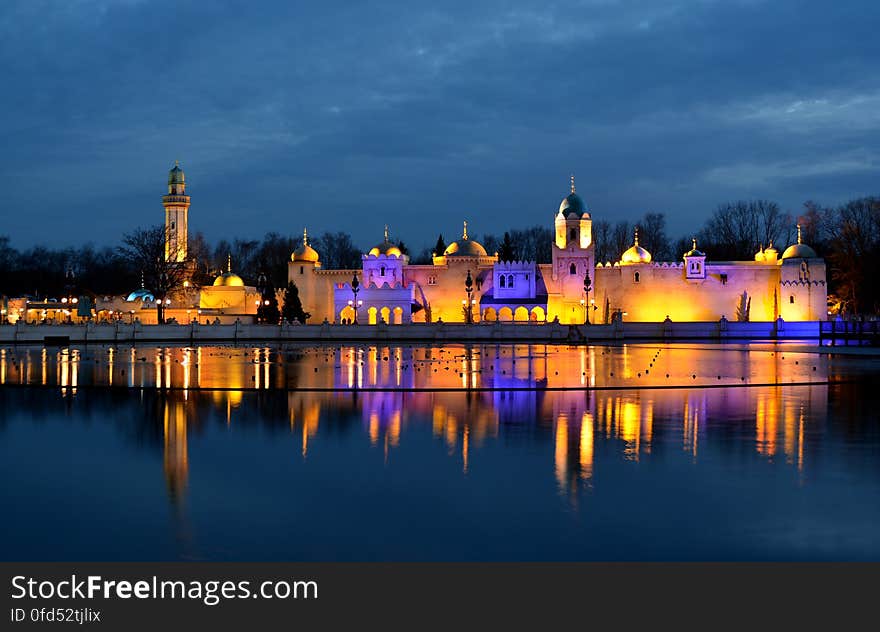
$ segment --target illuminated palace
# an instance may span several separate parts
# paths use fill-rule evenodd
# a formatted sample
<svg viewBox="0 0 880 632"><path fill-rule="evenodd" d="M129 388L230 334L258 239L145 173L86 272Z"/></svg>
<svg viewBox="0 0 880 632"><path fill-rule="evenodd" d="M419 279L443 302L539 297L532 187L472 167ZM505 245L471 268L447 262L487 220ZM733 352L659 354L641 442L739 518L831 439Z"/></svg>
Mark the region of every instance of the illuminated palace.
<svg viewBox="0 0 880 632"><path fill-rule="evenodd" d="M323 270L318 252L308 244L307 233L288 264L288 278L298 286L305 310L317 321L402 324L411 322L554 321L571 324L608 322L625 316L628 321L716 321L723 317L733 320L771 321L780 317L790 321L819 320L825 318L827 298L825 262L807 245L802 243L799 227L797 241L781 254L771 245L757 253L752 261L709 261L696 245L676 262L655 262L634 233L633 245L615 262L596 262L592 231L592 217L587 205L576 192L573 176L570 193L561 201L554 219L555 233L550 264L540 264L533 261L500 261L497 254L489 255L481 244L469 237L465 221L461 239L449 245L443 253L434 253L432 264L414 265L388 237L387 226L383 240L362 256L361 270Z"/></svg>
<svg viewBox="0 0 880 632"><path fill-rule="evenodd" d="M360 269L325 269L319 253L310 245L306 230L288 265L288 280L296 283L305 311L311 314L311 323L403 324L413 322L487 322L504 321L559 322L564 324L605 323L624 318L628 321L716 321L720 319L762 321L804 321L825 319L827 307L826 270L824 261L799 237L780 254L771 244L749 261L712 261L694 245L676 262L656 262L634 234L633 243L615 262L596 262L592 230L592 215L585 201L577 194L573 175L568 196L563 198L555 214L551 264L528 261L501 261L468 235L468 222L464 222L461 238L433 256L431 264L415 265L389 238L387 226L382 241L363 254ZM176 296L166 312L179 322L253 321L261 294L233 272L231 260L210 287L185 289ZM186 262L189 202L183 170L176 164L169 174L167 194L163 198L167 239L166 258ZM148 322L155 319L153 294L141 286L120 304L103 306Z"/></svg>

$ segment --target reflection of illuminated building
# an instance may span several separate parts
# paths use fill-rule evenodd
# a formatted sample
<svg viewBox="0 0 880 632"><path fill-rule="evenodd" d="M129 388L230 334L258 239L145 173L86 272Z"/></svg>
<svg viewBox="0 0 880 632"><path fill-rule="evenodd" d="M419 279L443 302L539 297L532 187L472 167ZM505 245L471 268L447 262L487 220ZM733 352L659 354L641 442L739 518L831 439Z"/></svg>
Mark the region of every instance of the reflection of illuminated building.
<svg viewBox="0 0 880 632"><path fill-rule="evenodd" d="M162 403L163 423L163 466L168 490L172 500L175 504L182 498L187 485L188 473L187 420L186 402L173 395L163 397Z"/></svg>

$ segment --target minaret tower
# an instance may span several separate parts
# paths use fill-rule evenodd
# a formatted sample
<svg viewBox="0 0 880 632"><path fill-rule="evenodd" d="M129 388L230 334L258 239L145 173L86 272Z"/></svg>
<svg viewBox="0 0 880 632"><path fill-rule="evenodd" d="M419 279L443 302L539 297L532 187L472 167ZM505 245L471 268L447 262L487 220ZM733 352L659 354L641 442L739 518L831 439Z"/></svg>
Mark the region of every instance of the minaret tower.
<svg viewBox="0 0 880 632"><path fill-rule="evenodd" d="M163 204L165 208L165 223L166 235L165 256L167 261L185 262L187 258L188 228L188 211L190 204L190 196L186 194L185 174L176 160L175 165L169 172L168 185L168 193L163 198Z"/></svg>

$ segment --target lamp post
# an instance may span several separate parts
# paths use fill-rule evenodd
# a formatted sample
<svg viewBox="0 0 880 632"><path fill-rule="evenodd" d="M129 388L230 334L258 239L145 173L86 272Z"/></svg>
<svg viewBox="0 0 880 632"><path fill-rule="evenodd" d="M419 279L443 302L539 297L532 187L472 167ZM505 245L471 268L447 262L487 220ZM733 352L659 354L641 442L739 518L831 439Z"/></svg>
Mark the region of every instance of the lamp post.
<svg viewBox="0 0 880 632"><path fill-rule="evenodd" d="M353 300L354 318L353 322L356 326L358 323L358 310L359 304L357 299L357 295L360 290L360 283L358 279L357 274L354 274L353 279L351 285L353 296Z"/></svg>
<svg viewBox="0 0 880 632"><path fill-rule="evenodd" d="M266 296L268 284L268 280L264 271L261 271L258 276L256 289L261 299L255 301L257 308L256 319L258 323L262 322L266 322L266 310L264 306L269 304Z"/></svg>
<svg viewBox="0 0 880 632"><path fill-rule="evenodd" d="M589 324L589 313L587 305L589 294L592 288L592 282L588 272L586 272L584 278L583 286L584 288L584 300L581 301L582 305L584 305L584 324ZM591 306L593 301L590 301Z"/></svg>
<svg viewBox="0 0 880 632"><path fill-rule="evenodd" d="M465 307L466 322L469 324L473 324L473 309L474 305L473 294L473 280L469 269L465 281L465 289L467 296L467 301Z"/></svg>

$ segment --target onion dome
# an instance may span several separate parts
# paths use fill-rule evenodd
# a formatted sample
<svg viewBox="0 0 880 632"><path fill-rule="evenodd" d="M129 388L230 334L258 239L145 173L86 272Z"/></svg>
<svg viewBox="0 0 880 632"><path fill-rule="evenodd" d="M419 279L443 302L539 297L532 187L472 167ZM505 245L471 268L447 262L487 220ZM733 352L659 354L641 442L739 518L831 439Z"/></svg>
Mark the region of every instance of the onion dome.
<svg viewBox="0 0 880 632"><path fill-rule="evenodd" d="M175 161L175 165L169 172L168 185L178 184L185 184L185 175L183 171L179 166L178 161Z"/></svg>
<svg viewBox="0 0 880 632"><path fill-rule="evenodd" d="M755 254L754 259L757 262L765 262L766 258L763 246L763 244L761 244L759 251Z"/></svg>
<svg viewBox="0 0 880 632"><path fill-rule="evenodd" d="M244 282L239 276L231 271L231 256L229 254L227 264L227 271L214 279L213 286L218 287L244 287Z"/></svg>
<svg viewBox="0 0 880 632"><path fill-rule="evenodd" d="M389 241L388 227L386 224L384 234L384 241L370 249L367 255L376 256L383 255L390 256L401 257L402 253L397 245Z"/></svg>
<svg viewBox="0 0 880 632"><path fill-rule="evenodd" d="M632 246L624 252L621 258L621 263L628 264L651 263L652 258L651 254L645 249L639 245L638 234L638 229L636 227L634 237L634 245Z"/></svg>
<svg viewBox="0 0 880 632"><path fill-rule="evenodd" d="M769 246L763 251L764 257L765 262L776 262L778 258L778 251L773 245L771 241Z"/></svg>
<svg viewBox="0 0 880 632"><path fill-rule="evenodd" d="M152 292L145 288L145 283L144 274L142 270L141 277L141 283L140 287L132 292L127 296L126 301L131 302L139 300L143 302L154 302L155 298Z"/></svg>
<svg viewBox="0 0 880 632"><path fill-rule="evenodd" d="M483 257L488 256L484 247L479 242L468 239L467 226L467 221L464 221L462 238L458 241L454 242L447 247L444 252L444 256L454 256Z"/></svg>
<svg viewBox="0 0 880 632"><path fill-rule="evenodd" d="M319 253L308 244L308 240L307 229L304 228L303 235L303 240L300 246L294 250L291 256L291 260L295 262L317 263L319 260Z"/></svg>
<svg viewBox="0 0 880 632"><path fill-rule="evenodd" d="M127 297L125 301L131 302L139 300L143 302L154 302L155 299L151 291L143 288L140 288L130 293Z"/></svg>
<svg viewBox="0 0 880 632"><path fill-rule="evenodd" d="M790 246L783 252L782 258L783 260L791 258L816 258L817 256L816 252L810 247L802 242L801 226L798 223L797 228L797 243Z"/></svg>
<svg viewBox="0 0 880 632"><path fill-rule="evenodd" d="M705 253L697 249L696 243L696 239L692 237L692 249L684 254L684 257L706 257Z"/></svg>
<svg viewBox="0 0 880 632"><path fill-rule="evenodd" d="M559 207L558 213L566 217L574 215L579 218L584 216L589 217L589 211L586 204L580 196L576 194L574 175L571 175L571 193L563 199Z"/></svg>

